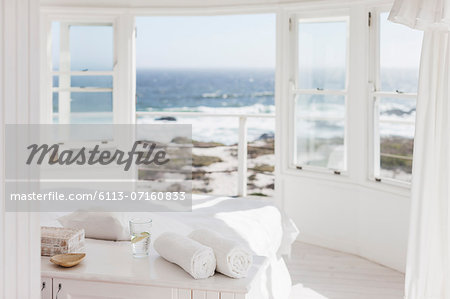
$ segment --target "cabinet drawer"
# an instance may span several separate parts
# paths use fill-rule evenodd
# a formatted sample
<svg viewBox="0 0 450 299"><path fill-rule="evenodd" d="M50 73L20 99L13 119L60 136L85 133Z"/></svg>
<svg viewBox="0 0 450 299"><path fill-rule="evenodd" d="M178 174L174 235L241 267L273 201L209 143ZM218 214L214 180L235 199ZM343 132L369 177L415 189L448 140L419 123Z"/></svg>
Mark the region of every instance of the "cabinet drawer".
<svg viewBox="0 0 450 299"><path fill-rule="evenodd" d="M41 299L52 299L52 278L46 277L41 277Z"/></svg>
<svg viewBox="0 0 450 299"><path fill-rule="evenodd" d="M53 299L132 299L172 299L172 289L170 288L143 286L124 284L97 282L60 279L54 278L53 281L53 292L54 296Z"/></svg>

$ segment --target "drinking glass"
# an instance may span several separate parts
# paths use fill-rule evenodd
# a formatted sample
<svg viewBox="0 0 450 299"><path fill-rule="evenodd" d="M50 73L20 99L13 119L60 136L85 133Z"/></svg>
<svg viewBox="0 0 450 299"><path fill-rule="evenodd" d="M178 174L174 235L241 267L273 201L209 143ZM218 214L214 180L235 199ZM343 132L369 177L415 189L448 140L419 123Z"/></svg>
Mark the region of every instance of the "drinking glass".
<svg viewBox="0 0 450 299"><path fill-rule="evenodd" d="M151 232L152 220L143 218L137 218L129 221L130 231L130 235L132 247L133 257L148 257L149 253L151 238Z"/></svg>

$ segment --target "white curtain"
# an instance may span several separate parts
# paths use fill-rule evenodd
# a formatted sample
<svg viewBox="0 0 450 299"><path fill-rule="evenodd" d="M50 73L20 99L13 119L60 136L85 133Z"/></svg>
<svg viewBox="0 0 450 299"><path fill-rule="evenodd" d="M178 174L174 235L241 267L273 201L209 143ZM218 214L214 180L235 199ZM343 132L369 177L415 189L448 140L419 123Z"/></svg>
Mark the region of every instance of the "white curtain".
<svg viewBox="0 0 450 299"><path fill-rule="evenodd" d="M421 59L416 116L416 127L414 149L412 192L412 209L411 214L405 289L406 299L450 299L450 207L449 203L450 175L450 95L449 91L450 81L450 0L396 0L388 19L424 31L424 36Z"/></svg>

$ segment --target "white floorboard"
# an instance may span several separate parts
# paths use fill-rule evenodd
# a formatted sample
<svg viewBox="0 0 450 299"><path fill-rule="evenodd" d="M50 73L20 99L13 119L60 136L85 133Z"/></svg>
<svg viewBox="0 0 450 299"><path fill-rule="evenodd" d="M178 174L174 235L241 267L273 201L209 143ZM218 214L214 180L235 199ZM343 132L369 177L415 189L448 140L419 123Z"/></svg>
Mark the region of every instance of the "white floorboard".
<svg viewBox="0 0 450 299"><path fill-rule="evenodd" d="M352 255L315 246L300 242L296 242L293 246L292 257L287 263L292 279L293 285L291 299L386 299L403 299L404 275L399 272L380 265L359 257Z"/></svg>

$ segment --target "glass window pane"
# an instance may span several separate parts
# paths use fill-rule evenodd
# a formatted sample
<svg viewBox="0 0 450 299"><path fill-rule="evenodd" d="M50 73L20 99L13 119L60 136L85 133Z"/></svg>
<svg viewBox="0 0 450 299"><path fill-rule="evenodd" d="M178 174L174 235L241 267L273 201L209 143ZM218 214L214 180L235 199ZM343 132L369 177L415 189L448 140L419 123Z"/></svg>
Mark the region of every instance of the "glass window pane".
<svg viewBox="0 0 450 299"><path fill-rule="evenodd" d="M86 123L113 123L113 115L112 92L72 92L70 95L70 108L69 123L73 124ZM57 123L62 119L59 109L59 96L58 92L53 92L53 111L55 114L53 118L54 122Z"/></svg>
<svg viewBox="0 0 450 299"><path fill-rule="evenodd" d="M52 85L54 87L59 87L59 76L53 76Z"/></svg>
<svg viewBox="0 0 450 299"><path fill-rule="evenodd" d="M82 113L105 112L112 112L112 92L72 92L71 95L71 112L76 113Z"/></svg>
<svg viewBox="0 0 450 299"><path fill-rule="evenodd" d="M112 88L113 86L113 77L111 76L71 76L71 87L89 87L108 88Z"/></svg>
<svg viewBox="0 0 450 299"><path fill-rule="evenodd" d="M414 122L416 114L416 99L398 98L379 98L379 104L380 120L393 121L401 122L404 121Z"/></svg>
<svg viewBox="0 0 450 299"><path fill-rule="evenodd" d="M70 26L70 50L71 70L81 71L79 70L88 71L113 70L113 30L112 26Z"/></svg>
<svg viewBox="0 0 450 299"><path fill-rule="evenodd" d="M80 87L103 88L112 88L113 86L113 77L111 76L71 76L71 87ZM53 87L60 87L59 84L59 76L53 76Z"/></svg>
<svg viewBox="0 0 450 299"><path fill-rule="evenodd" d="M345 149L344 145L345 133L345 96L318 95L299 95L296 100L296 111L295 128L296 134L295 138L297 153L297 165L309 165L341 170L346 170L345 159Z"/></svg>
<svg viewBox="0 0 450 299"><path fill-rule="evenodd" d="M404 124L396 124L380 122L380 173L381 177L405 181L411 181L412 166L413 146L414 125Z"/></svg>
<svg viewBox="0 0 450 299"><path fill-rule="evenodd" d="M52 102L53 106L52 104L53 110L52 108L53 113L58 113L59 108L58 107L59 93L57 92L53 92L52 97Z"/></svg>
<svg viewBox="0 0 450 299"><path fill-rule="evenodd" d="M388 12L380 14L380 68L381 90L386 91L417 92L418 79L422 39L422 31L411 29L403 25L393 23L387 20Z"/></svg>
<svg viewBox="0 0 450 299"><path fill-rule="evenodd" d="M341 90L346 88L347 25L346 21L335 21L331 22L300 22L298 29L299 38L298 45L299 88L304 89L330 89Z"/></svg>

